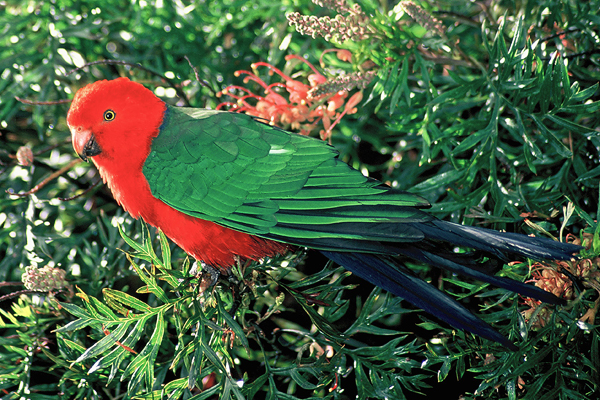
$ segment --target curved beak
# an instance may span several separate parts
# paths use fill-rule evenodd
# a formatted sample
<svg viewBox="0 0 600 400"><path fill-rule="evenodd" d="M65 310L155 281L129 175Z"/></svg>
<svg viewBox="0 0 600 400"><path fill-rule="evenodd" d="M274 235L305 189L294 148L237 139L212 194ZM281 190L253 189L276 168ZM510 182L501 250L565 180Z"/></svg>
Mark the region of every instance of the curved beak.
<svg viewBox="0 0 600 400"><path fill-rule="evenodd" d="M73 147L77 154L83 161L87 161L89 157L95 156L101 153L101 149L96 140L92 132L88 130L79 130L75 131L73 128L72 133L72 139Z"/></svg>

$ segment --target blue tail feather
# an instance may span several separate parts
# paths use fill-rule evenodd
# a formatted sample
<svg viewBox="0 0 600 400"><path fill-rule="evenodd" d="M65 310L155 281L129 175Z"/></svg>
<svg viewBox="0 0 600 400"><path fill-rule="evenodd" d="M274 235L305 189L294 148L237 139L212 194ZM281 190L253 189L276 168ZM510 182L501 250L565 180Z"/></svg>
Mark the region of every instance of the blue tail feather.
<svg viewBox="0 0 600 400"><path fill-rule="evenodd" d="M516 351L517 347L488 324L477 317L455 300L409 272L407 268L381 256L372 254L320 251L327 257L363 279L400 297L456 328L468 331L488 339L495 341L512 350Z"/></svg>
<svg viewBox="0 0 600 400"><path fill-rule="evenodd" d="M568 260L582 248L571 244L513 233L506 233L478 227L465 226L441 220L431 220L426 222L410 223L411 228L420 230L424 237L422 242L386 244L386 254L360 251L350 248L340 252L321 250L324 255L369 282L403 298L418 307L459 329L463 329L499 343L510 349L517 348L512 343L453 299L412 274L409 269L399 263L398 258L389 255L391 251L439 268L464 276L470 277L551 304L564 304L565 301L537 287L503 277L488 274L481 269L477 260L467 260L464 254L458 255L443 245L444 243L477 250L504 261L526 258L539 260L548 259Z"/></svg>

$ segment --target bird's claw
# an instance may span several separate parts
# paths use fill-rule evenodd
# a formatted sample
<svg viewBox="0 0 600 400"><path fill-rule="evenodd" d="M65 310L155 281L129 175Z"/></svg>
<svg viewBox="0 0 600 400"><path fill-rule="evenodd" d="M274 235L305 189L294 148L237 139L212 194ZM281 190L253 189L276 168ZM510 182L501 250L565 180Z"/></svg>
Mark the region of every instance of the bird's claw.
<svg viewBox="0 0 600 400"><path fill-rule="evenodd" d="M200 292L203 292L208 289L214 286L217 282L221 273L215 268L201 261L195 261L190 270L190 274L200 276ZM201 269L200 273L198 270L198 263L200 263Z"/></svg>

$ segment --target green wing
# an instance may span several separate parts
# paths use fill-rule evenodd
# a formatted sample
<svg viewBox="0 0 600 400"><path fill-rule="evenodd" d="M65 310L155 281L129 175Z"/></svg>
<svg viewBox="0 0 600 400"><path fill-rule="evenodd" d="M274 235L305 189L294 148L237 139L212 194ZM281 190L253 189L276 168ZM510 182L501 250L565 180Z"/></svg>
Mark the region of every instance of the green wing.
<svg viewBox="0 0 600 400"><path fill-rule="evenodd" d="M407 242L420 240L424 237L420 231L404 223L431 220L430 216L416 207L428 207L427 201L416 195L391 189L377 181L367 178L338 159L336 150L320 140L287 132L260 122L247 115L209 110L168 107L159 135L153 140L150 153L143 167L143 172L154 196L181 212L247 233L283 242L326 250L357 250L373 252L385 252L386 242Z"/></svg>

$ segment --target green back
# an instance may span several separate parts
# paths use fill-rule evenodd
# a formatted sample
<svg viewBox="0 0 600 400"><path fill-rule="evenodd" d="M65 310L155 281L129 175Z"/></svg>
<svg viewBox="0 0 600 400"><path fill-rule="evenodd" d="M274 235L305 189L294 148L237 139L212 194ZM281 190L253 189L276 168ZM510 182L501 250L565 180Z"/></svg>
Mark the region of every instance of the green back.
<svg viewBox="0 0 600 400"><path fill-rule="evenodd" d="M143 172L154 196L181 212L247 233L288 243L327 250L357 250L371 252L387 252L385 242L414 241L422 239L422 233L408 225L399 228L398 223L425 221L432 218L416 207L428 207L427 201L416 195L392 189L372 179L367 178L338 159L336 150L323 141L287 132L261 122L247 115L220 111L168 107L159 135L153 140L150 153L143 167Z"/></svg>

